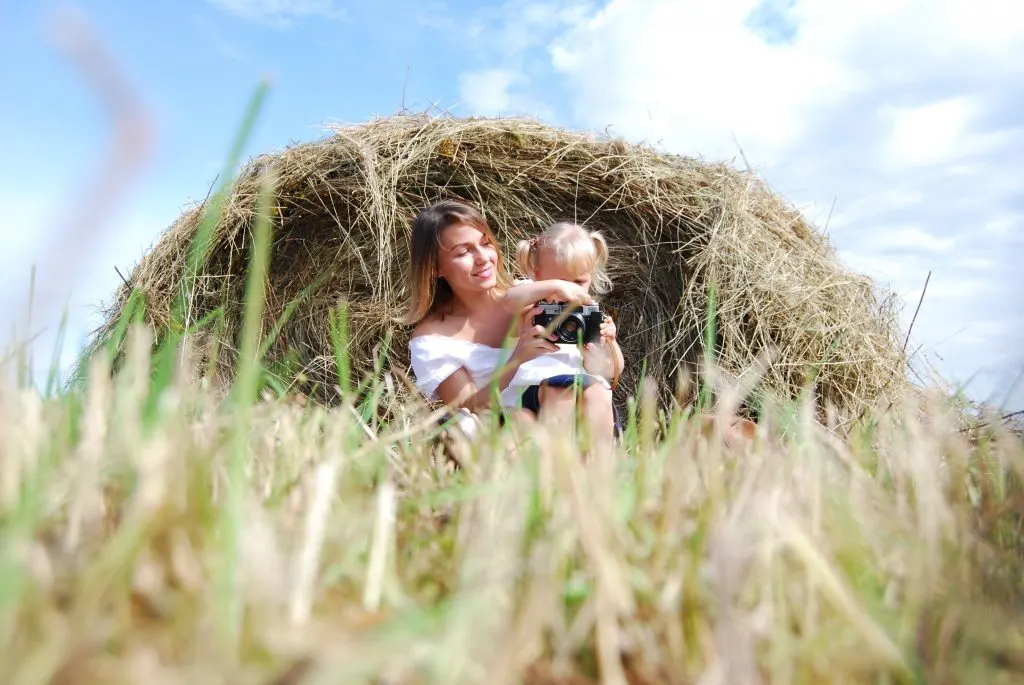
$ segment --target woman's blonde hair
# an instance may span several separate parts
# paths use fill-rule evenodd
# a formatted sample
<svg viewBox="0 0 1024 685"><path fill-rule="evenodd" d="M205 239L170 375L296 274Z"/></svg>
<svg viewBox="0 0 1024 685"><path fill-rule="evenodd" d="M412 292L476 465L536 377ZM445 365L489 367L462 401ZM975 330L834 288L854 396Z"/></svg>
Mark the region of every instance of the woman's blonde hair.
<svg viewBox="0 0 1024 685"><path fill-rule="evenodd" d="M561 264L592 273L592 289L597 294L605 294L611 290L612 282L607 270L609 251L606 240L599 231L590 231L577 224L569 222L558 222L548 227L545 231L535 238L519 241L516 247L516 264L523 274L535 280L538 256L541 250L551 250L555 259Z"/></svg>
<svg viewBox="0 0 1024 685"><path fill-rule="evenodd" d="M414 218L410 244L409 296L404 313L397 318L397 322L404 325L414 325L434 314L450 311L455 295L448 283L437 275L441 232L452 225L463 224L472 226L482 233L491 241L498 253L496 272L497 288L506 289L511 285L503 263L500 246L483 216L476 208L464 202L455 200L443 200L423 210Z"/></svg>

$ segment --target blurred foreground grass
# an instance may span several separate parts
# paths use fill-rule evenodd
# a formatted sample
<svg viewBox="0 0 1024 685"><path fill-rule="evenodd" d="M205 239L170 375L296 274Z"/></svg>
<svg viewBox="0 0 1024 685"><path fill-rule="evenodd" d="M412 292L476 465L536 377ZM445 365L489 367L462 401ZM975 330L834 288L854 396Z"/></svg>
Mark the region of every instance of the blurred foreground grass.
<svg viewBox="0 0 1024 685"><path fill-rule="evenodd" d="M935 399L875 415L844 440L814 422L808 406L766 406L756 445L733 451L695 420L645 404L631 417L614 474L584 461L564 436L489 429L472 445L456 443L466 467L456 472L438 454L435 424L415 410L375 432L353 404L329 409L265 397L256 402L216 392L197 381L184 346L164 374L154 374L148 334L138 328L116 375L99 354L85 383L48 395L12 381L0 388L0 669L3 683L472 683L559 682L661 683L1024 682L1021 441L997 426L962 434L954 407Z"/></svg>

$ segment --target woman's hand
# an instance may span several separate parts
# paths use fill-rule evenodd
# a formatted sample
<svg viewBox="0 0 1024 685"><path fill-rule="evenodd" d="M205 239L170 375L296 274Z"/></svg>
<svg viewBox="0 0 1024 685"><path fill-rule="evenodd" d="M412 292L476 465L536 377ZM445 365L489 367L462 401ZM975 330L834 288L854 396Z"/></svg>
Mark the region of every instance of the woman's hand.
<svg viewBox="0 0 1024 685"><path fill-rule="evenodd" d="M527 334L534 325L533 318L541 312L541 308L533 304L531 304L519 310L518 317L518 323L516 329L516 336L521 337Z"/></svg>
<svg viewBox="0 0 1024 685"><path fill-rule="evenodd" d="M526 335L533 335L534 329L543 330L543 328L535 325L533 322L535 316L539 315L542 311L541 307L532 304L520 311L516 333L518 337L522 337ZM557 336L552 333L547 340L557 341Z"/></svg>
<svg viewBox="0 0 1024 685"><path fill-rule="evenodd" d="M523 364L544 354L558 351L558 346L544 335L545 330L543 326L535 325L522 332L510 358L519 364Z"/></svg>
<svg viewBox="0 0 1024 685"><path fill-rule="evenodd" d="M569 303L574 304L578 303L587 304L595 303L593 297L582 287L575 283L568 281L556 280L548 281L548 293L544 298L552 301Z"/></svg>

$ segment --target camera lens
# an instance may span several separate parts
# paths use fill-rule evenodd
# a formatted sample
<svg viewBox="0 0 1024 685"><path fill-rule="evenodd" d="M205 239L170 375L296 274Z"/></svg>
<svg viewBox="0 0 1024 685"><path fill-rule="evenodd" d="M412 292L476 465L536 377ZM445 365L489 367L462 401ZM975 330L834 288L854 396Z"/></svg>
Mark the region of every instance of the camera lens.
<svg viewBox="0 0 1024 685"><path fill-rule="evenodd" d="M579 340L579 333L584 327L585 323L579 314L572 314L559 326L558 336L564 343L576 344Z"/></svg>

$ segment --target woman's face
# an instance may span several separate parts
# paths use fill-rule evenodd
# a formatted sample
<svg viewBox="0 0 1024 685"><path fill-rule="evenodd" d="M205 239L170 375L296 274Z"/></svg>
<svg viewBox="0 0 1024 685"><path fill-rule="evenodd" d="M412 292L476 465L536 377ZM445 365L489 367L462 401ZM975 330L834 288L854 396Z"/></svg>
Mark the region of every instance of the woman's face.
<svg viewBox="0 0 1024 685"><path fill-rule="evenodd" d="M467 224L455 224L446 228L441 232L438 253L438 274L445 279L456 294L488 291L497 285L497 273L498 253L497 246L481 231Z"/></svg>

